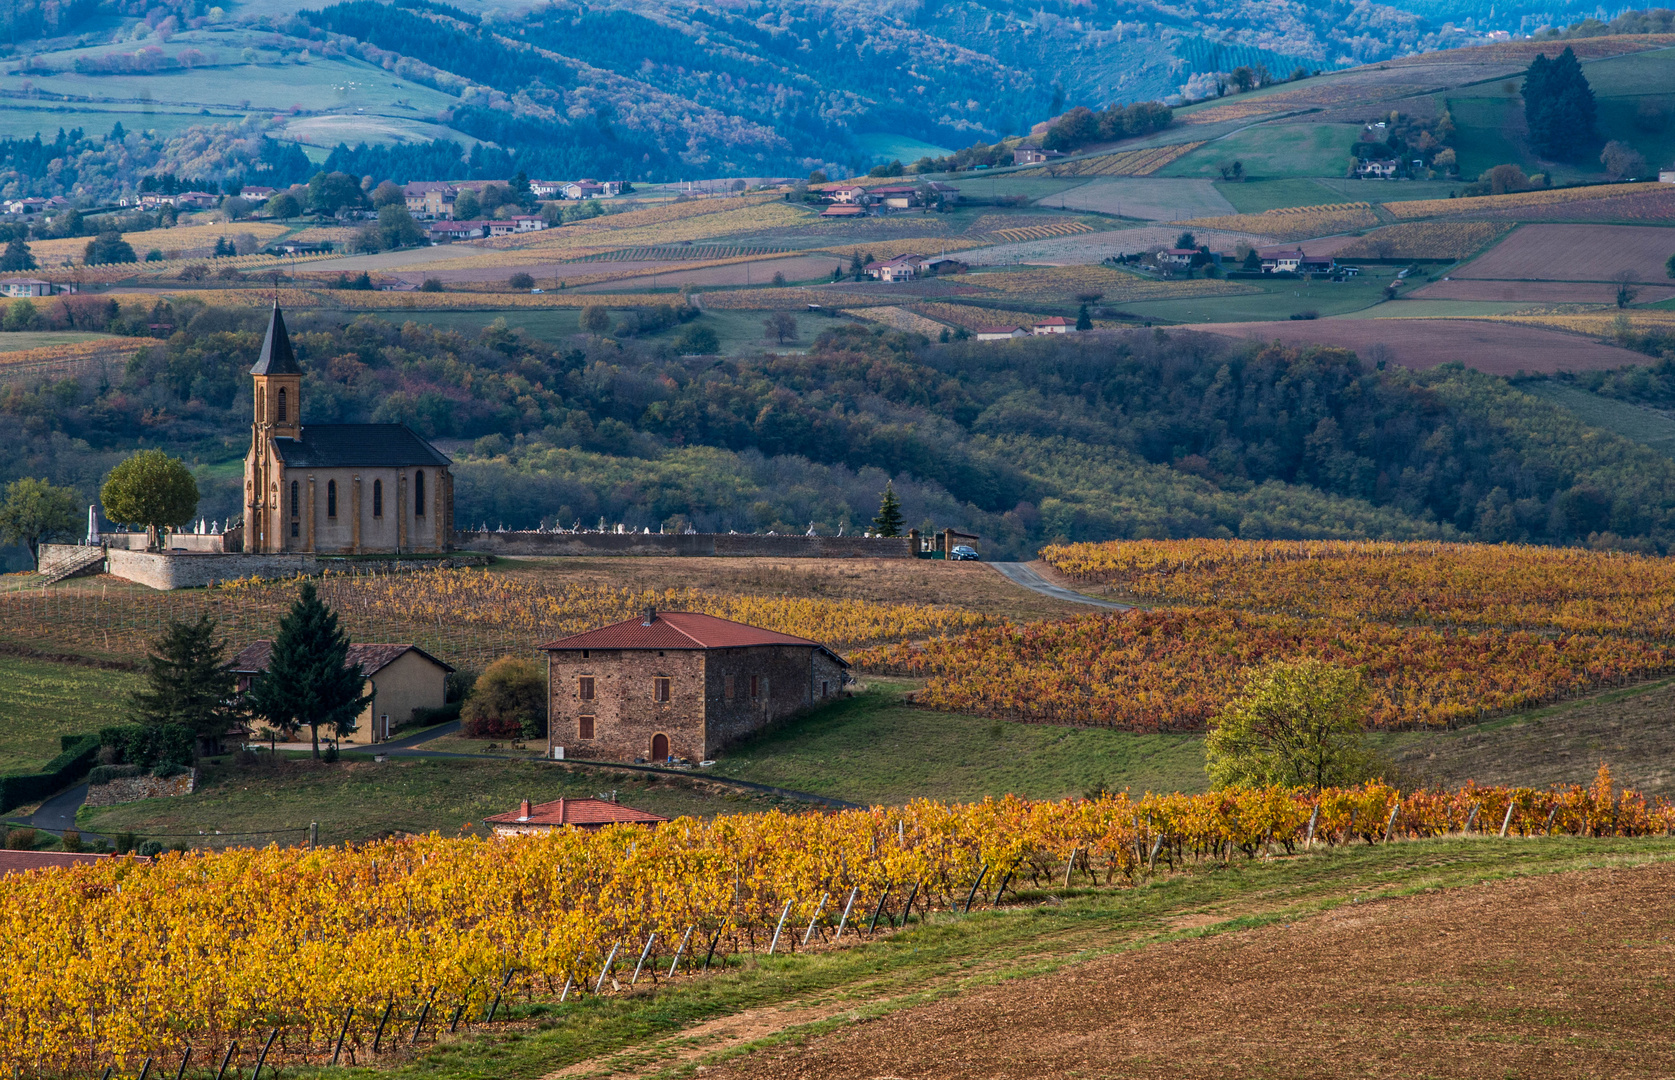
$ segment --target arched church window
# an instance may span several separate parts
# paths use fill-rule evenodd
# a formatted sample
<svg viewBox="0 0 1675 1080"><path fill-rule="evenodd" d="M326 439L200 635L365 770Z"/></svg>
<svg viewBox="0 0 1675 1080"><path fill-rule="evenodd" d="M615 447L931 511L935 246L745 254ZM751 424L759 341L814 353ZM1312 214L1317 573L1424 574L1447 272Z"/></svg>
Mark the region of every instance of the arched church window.
<svg viewBox="0 0 1675 1080"><path fill-rule="evenodd" d="M425 516L425 475L421 469L415 473L415 516Z"/></svg>
<svg viewBox="0 0 1675 1080"><path fill-rule="evenodd" d="M380 479L375 479L373 485L373 492L372 496L373 508L372 512L374 517L381 517L383 512L383 500L382 483Z"/></svg>
<svg viewBox="0 0 1675 1080"><path fill-rule="evenodd" d="M283 387L278 390L276 418L278 423L284 423L288 422L287 417L288 413L287 406L287 390Z"/></svg>
<svg viewBox="0 0 1675 1080"><path fill-rule="evenodd" d="M329 480L327 486L327 513L329 518L335 518L337 515L337 490L335 480Z"/></svg>
<svg viewBox="0 0 1675 1080"><path fill-rule="evenodd" d="M294 480L290 484L290 513L292 517L300 517L300 509L299 482Z"/></svg>

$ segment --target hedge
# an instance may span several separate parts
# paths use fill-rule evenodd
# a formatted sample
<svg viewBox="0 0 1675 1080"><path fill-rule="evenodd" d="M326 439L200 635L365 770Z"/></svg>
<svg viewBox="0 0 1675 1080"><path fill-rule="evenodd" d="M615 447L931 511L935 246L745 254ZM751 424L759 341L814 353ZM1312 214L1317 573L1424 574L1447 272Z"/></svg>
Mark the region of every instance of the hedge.
<svg viewBox="0 0 1675 1080"><path fill-rule="evenodd" d="M191 729L181 725L147 725L131 724L102 728L98 734L100 745L116 749L124 762L149 767L163 763L187 765L193 762L197 739Z"/></svg>
<svg viewBox="0 0 1675 1080"><path fill-rule="evenodd" d="M85 775L95 759L101 744L99 735L84 735L76 738L75 742L35 773L0 776L0 814L17 806L41 800L51 795Z"/></svg>

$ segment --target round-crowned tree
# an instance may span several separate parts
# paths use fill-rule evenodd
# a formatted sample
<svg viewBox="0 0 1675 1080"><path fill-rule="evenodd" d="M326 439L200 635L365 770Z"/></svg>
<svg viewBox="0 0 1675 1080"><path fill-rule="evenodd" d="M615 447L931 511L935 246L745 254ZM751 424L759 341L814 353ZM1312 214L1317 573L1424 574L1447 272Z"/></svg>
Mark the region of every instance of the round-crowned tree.
<svg viewBox="0 0 1675 1080"><path fill-rule="evenodd" d="M461 711L463 733L469 737L510 737L535 738L545 735L547 723L546 681L539 667L530 660L508 656L491 663L476 681Z"/></svg>
<svg viewBox="0 0 1675 1080"><path fill-rule="evenodd" d="M100 497L106 516L111 520L145 526L150 546L155 547L157 532L185 525L196 513L199 497L196 481L183 462L158 449L140 451L111 470L101 488Z"/></svg>

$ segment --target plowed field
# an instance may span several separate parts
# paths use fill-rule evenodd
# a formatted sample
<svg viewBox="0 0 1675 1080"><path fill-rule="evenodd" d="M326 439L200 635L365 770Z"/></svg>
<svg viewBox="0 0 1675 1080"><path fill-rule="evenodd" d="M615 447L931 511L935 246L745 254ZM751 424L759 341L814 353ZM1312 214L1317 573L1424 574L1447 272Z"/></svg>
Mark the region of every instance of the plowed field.
<svg viewBox="0 0 1675 1080"><path fill-rule="evenodd" d="M1528 878L1337 908L1320 916L1200 939L1178 941L1100 959L1052 975L1001 983L705 1070L709 1080L934 1080L1099 1077L1666 1077L1675 1071L1675 1047L1665 1035L1675 1021L1675 1000L1663 989L1675 962L1675 910L1668 902L1675 869L1662 865ZM1175 920L1182 929L1218 921L1207 915Z"/></svg>
<svg viewBox="0 0 1675 1080"><path fill-rule="evenodd" d="M1525 326L1464 319L1414 319L1390 318L1203 324L1192 329L1266 342L1278 340L1289 345L1318 344L1352 349L1366 359L1374 346L1384 346L1392 362L1421 371L1453 360L1489 374L1510 375L1520 371L1536 373L1610 369L1644 362L1642 354L1563 333Z"/></svg>
<svg viewBox="0 0 1675 1080"><path fill-rule="evenodd" d="M1456 278L1533 281L1568 281L1611 282L1627 271L1637 282L1669 284L1665 263L1675 251L1675 230L1667 227L1560 224L1525 225L1478 258L1449 276Z"/></svg>

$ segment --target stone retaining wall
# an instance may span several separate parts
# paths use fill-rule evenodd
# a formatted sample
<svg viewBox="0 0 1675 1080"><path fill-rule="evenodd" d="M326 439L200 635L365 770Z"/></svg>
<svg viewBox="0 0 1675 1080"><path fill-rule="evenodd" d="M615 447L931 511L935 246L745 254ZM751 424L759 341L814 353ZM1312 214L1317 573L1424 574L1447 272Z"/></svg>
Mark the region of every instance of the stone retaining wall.
<svg viewBox="0 0 1675 1080"><path fill-rule="evenodd" d="M875 558L906 559L915 557L911 537L817 536L738 534L554 533L533 532L457 532L455 540L456 548L496 555L587 556L591 555L652 556L819 558Z"/></svg>
<svg viewBox="0 0 1675 1080"><path fill-rule="evenodd" d="M159 778L148 774L132 777L114 779L104 784L90 785L85 805L93 807L102 807L146 799L187 795L194 791L197 775L194 769L169 778Z"/></svg>

